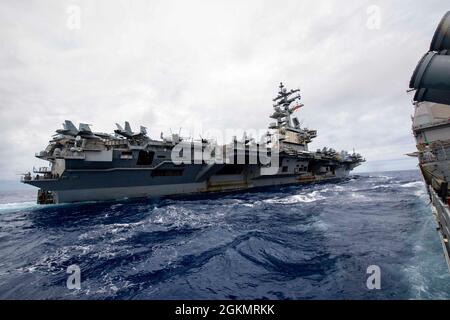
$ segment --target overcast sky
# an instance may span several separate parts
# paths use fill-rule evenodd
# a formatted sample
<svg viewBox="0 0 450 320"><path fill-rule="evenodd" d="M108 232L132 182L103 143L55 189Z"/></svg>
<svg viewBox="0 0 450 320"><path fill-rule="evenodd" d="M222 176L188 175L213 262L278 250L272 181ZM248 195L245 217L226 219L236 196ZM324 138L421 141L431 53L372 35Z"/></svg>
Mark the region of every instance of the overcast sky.
<svg viewBox="0 0 450 320"><path fill-rule="evenodd" d="M305 1L210 1L121 1L117 0L55 1L31 1L3 0L0 4L0 124L2 132L2 147L0 151L0 179L18 179L17 173L29 171L33 165L46 165L33 157L34 153L45 148L50 137L65 119L92 124L94 131L112 132L115 122L130 121L136 131L141 124L147 126L152 137L159 137L161 131L180 130L185 137L200 128L207 137L212 130L267 128L272 107L271 99L276 95L278 82L282 81L290 88L301 88L304 107L298 115L303 124L319 133L310 149L324 146L361 152L369 160L359 171L415 169L415 160L406 158L403 154L416 150L411 132L412 96L406 93L409 79L417 62L427 50L437 24L450 6L448 0L327 1L323 0Z"/></svg>

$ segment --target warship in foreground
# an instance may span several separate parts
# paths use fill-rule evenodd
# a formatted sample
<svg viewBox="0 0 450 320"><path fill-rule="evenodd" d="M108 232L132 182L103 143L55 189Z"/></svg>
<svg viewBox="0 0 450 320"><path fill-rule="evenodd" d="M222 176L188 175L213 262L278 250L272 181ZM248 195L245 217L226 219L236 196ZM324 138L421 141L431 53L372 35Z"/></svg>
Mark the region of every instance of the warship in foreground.
<svg viewBox="0 0 450 320"><path fill-rule="evenodd" d="M119 124L113 134L97 133L91 131L89 125L80 124L78 130L71 121L65 121L62 129L58 130L46 149L36 154L37 158L49 161L50 167L40 168L24 175L22 182L39 188L37 203L42 204L67 203L84 201L113 200L127 198L154 197L215 192L232 191L269 186L308 183L347 177L352 170L365 161L360 154L341 152L326 148L313 152L308 150L308 144L318 135L316 131L301 127L299 119L291 115L301 107L299 90L287 90L281 83L278 95L274 100L274 112L271 116L276 122L271 123L264 139L259 142L245 136L241 141L233 137L231 144L219 145L212 140L188 141L175 134L169 138L153 139L147 136L146 128L142 127L139 133L133 133L128 121L123 129ZM198 153L212 157L197 157ZM209 161L213 158L220 161Z"/></svg>
<svg viewBox="0 0 450 320"><path fill-rule="evenodd" d="M438 26L431 43L430 49L419 62L412 76L409 87L415 92L413 104L415 108L412 130L417 144L417 152L408 155L419 158L419 166L431 200L432 210L437 222L437 227L447 263L450 269L450 261L449 257L450 249L449 241L450 237L450 195L449 191L450 173L450 12L447 12Z"/></svg>

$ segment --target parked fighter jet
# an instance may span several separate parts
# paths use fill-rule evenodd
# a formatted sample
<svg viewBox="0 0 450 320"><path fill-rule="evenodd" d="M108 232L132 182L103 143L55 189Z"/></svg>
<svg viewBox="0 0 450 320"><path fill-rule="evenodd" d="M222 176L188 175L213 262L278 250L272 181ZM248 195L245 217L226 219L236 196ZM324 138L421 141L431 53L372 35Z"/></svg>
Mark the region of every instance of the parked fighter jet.
<svg viewBox="0 0 450 320"><path fill-rule="evenodd" d="M80 123L78 130L76 127L70 120L66 120L63 124L63 129L56 130L57 134L74 137L80 136L83 138L92 138L90 139L107 138L112 136L108 134L95 132L95 133L91 131L90 126L89 124Z"/></svg>
<svg viewBox="0 0 450 320"><path fill-rule="evenodd" d="M126 138L141 138L147 135L147 132L145 127L141 126L140 128L140 132L138 133L133 133L133 132L130 125L128 121L125 121L125 129L123 129L123 127L117 123L116 122L117 129L113 131L115 132L115 133Z"/></svg>

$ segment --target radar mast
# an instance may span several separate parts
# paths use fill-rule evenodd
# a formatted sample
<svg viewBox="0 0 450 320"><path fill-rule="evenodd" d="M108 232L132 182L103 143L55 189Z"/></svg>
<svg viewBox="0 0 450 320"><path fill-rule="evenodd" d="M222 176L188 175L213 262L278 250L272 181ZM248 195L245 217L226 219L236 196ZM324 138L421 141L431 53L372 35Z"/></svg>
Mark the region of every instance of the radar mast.
<svg viewBox="0 0 450 320"><path fill-rule="evenodd" d="M277 97L273 99L274 105L273 104L274 112L271 116L271 118L277 120L276 129L287 128L296 128L292 124L291 118L291 114L295 111L303 106L300 102L301 96L299 93L301 89L297 89L288 91L285 87L281 81L279 87L279 91ZM291 107L292 102L298 102L295 106Z"/></svg>

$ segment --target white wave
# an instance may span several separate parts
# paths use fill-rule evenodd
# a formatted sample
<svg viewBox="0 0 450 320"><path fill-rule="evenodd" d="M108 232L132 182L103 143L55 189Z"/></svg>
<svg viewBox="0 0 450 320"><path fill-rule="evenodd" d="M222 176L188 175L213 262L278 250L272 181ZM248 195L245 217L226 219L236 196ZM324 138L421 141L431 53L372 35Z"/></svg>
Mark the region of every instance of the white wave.
<svg viewBox="0 0 450 320"><path fill-rule="evenodd" d="M158 224L163 224L164 222L163 216L160 216L158 217L154 219L153 218L153 223Z"/></svg>
<svg viewBox="0 0 450 320"><path fill-rule="evenodd" d="M60 266L71 259L75 256L81 259L82 258L89 255L90 253L94 251L95 247L94 245L73 245L71 246L65 246L58 249L52 252L40 256L38 260L29 265L17 268L16 271L23 272L32 273L36 272L40 270L45 270L50 274L58 274L60 271Z"/></svg>
<svg viewBox="0 0 450 320"><path fill-rule="evenodd" d="M0 213L6 211L11 211L27 209L28 209L40 206L35 202L20 202L16 203L8 203L0 204Z"/></svg>
<svg viewBox="0 0 450 320"><path fill-rule="evenodd" d="M422 199L427 201L427 202L429 201L429 197L428 193L425 188L422 188L414 192L414 195L417 197L422 198Z"/></svg>
<svg viewBox="0 0 450 320"><path fill-rule="evenodd" d="M389 184L383 184L375 186L371 188L369 189L371 190L375 190L380 189L393 187L395 185Z"/></svg>
<svg viewBox="0 0 450 320"><path fill-rule="evenodd" d="M132 223L118 223L107 225L103 225L102 228L88 231L78 236L78 239L83 240L94 239L106 237L113 239L112 241L117 241L115 242L121 241L127 239L123 237L124 232L128 237L133 234L129 231L146 224L150 222L149 220L143 220L138 222Z"/></svg>
<svg viewBox="0 0 450 320"><path fill-rule="evenodd" d="M352 198L357 199L367 199L367 197L365 195L359 194L355 192L352 192L351 195Z"/></svg>
<svg viewBox="0 0 450 320"><path fill-rule="evenodd" d="M368 178L373 179L389 180L393 179L394 178L390 176L380 175L369 175Z"/></svg>
<svg viewBox="0 0 450 320"><path fill-rule="evenodd" d="M400 185L403 188L410 188L421 187L423 186L423 182L419 181L414 181L416 182L412 182Z"/></svg>
<svg viewBox="0 0 450 320"><path fill-rule="evenodd" d="M283 204L306 203L309 203L324 199L326 198L318 193L320 193L320 191L315 191L309 194L305 194L293 195L285 198L281 198L264 200L264 202L268 203Z"/></svg>
<svg viewBox="0 0 450 320"><path fill-rule="evenodd" d="M426 280L423 274L423 270L419 266L415 265L413 266L408 266L404 268L404 272L407 276L408 277L411 284L412 293L416 299L421 299L424 295L426 296L429 290Z"/></svg>
<svg viewBox="0 0 450 320"><path fill-rule="evenodd" d="M165 225L169 225L177 227L181 227L202 228L223 223L225 212L221 210L216 210L213 212L207 211L203 211L181 207L175 206L168 206L164 208L159 208L155 210L153 215L150 217L149 222L155 224L164 226Z"/></svg>
<svg viewBox="0 0 450 320"><path fill-rule="evenodd" d="M123 204L121 203L117 204L115 204L110 207L113 211L114 210L123 206Z"/></svg>
<svg viewBox="0 0 450 320"><path fill-rule="evenodd" d="M328 188L324 188L317 191L321 193L325 193L332 192L337 193L345 190L347 188L345 188L341 186L335 185L333 186Z"/></svg>

